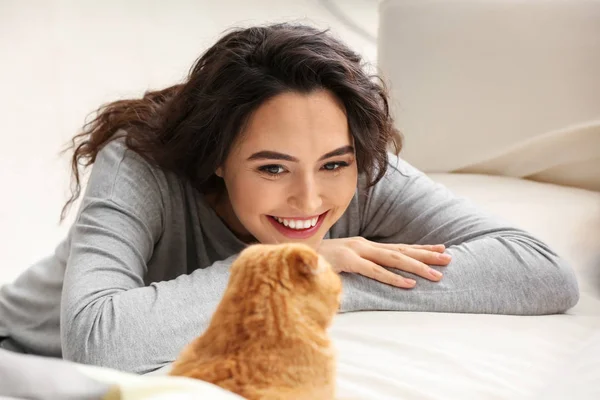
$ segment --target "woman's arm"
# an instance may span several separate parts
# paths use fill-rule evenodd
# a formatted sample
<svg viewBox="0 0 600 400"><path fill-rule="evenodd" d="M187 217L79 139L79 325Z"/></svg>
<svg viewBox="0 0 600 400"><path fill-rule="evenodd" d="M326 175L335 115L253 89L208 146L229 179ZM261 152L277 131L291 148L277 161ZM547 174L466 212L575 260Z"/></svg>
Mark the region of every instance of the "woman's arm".
<svg viewBox="0 0 600 400"><path fill-rule="evenodd" d="M440 282L432 282L410 274L402 273L418 281L413 290L398 289L358 275L344 275L345 293L342 311L365 310L396 310L530 315L560 313L574 306L579 298L578 287L574 274L570 267L544 243L529 234L487 214L466 199L456 196L443 186L434 182L424 174L396 157L390 155L390 168L385 178L352 204L351 217L360 220L360 236L378 242L412 244L445 244L453 259L447 267L433 267L445 275Z"/></svg>
<svg viewBox="0 0 600 400"><path fill-rule="evenodd" d="M169 200L163 184L159 185L154 171L138 156L111 144L109 148L103 150L93 169L80 213L72 228L70 248L65 276L61 306L61 339L64 358L83 363L104 366L137 373L145 373L156 369L173 360L185 345L204 330L226 287L233 257L172 280L145 285L146 267L152 256L154 246L161 237L165 214L163 202Z"/></svg>

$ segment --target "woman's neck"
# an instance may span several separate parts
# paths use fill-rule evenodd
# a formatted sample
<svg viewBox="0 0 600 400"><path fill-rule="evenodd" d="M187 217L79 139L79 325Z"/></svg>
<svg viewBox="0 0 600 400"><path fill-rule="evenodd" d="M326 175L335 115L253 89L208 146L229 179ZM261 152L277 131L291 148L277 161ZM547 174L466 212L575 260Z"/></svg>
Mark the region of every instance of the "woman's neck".
<svg viewBox="0 0 600 400"><path fill-rule="evenodd" d="M233 209L226 188L217 192L204 195L205 198L209 205L228 228L236 237L245 243L256 243L257 241L244 226L238 218Z"/></svg>

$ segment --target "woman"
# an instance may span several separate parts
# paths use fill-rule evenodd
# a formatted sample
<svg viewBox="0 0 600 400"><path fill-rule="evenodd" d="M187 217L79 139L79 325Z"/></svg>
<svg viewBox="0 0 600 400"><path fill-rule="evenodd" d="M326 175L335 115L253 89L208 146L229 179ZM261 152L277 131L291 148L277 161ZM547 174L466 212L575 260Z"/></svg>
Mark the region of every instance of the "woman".
<svg viewBox="0 0 600 400"><path fill-rule="evenodd" d="M552 250L535 238L487 215L386 150L394 147L397 155L401 144L389 114L385 89L362 72L360 57L331 36L310 27L280 24L232 31L223 37L198 60L185 83L145 95L143 99L118 101L101 108L97 116L74 141L73 170L77 185L70 203L79 195L79 165L94 165L75 223L55 254L33 266L0 293L0 332L2 347L142 373L152 371L173 360L181 348L204 329L226 285L229 265L247 244L301 241L313 246L343 275L344 293L341 311L389 310L522 314L561 313L578 302L578 287L572 271Z"/></svg>

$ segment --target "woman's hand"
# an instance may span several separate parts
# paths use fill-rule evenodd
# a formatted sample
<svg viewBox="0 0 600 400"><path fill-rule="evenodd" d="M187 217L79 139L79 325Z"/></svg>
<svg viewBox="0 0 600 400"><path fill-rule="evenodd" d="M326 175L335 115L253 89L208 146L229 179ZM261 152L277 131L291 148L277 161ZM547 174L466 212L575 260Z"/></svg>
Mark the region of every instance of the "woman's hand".
<svg viewBox="0 0 600 400"><path fill-rule="evenodd" d="M381 282L402 288L412 288L416 285L416 280L405 278L387 270L383 266L409 272L432 281L439 281L442 277L441 273L429 267L428 265L445 266L451 261L451 256L444 253L445 245L419 245L385 244L373 242L361 237L323 240L318 251L332 266L337 273L344 272L357 273Z"/></svg>

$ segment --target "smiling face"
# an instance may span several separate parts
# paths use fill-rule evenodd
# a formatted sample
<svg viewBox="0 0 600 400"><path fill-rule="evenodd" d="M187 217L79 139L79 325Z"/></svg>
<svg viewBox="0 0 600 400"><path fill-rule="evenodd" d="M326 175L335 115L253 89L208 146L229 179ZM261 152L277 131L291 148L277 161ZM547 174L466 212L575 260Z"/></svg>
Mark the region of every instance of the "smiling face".
<svg viewBox="0 0 600 400"><path fill-rule="evenodd" d="M358 174L352 138L350 134L344 109L336 98L326 91L315 91L308 94L288 92L279 95L262 104L250 118L246 127L233 147L225 162L215 173L224 179L227 191L227 205L221 208L227 211L220 217L240 236L250 235L262 243L302 242L316 248L326 233L346 210L356 190Z"/></svg>

